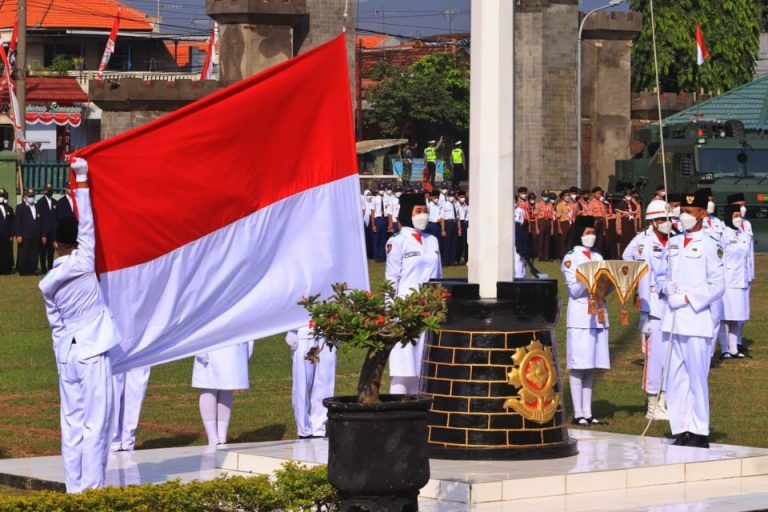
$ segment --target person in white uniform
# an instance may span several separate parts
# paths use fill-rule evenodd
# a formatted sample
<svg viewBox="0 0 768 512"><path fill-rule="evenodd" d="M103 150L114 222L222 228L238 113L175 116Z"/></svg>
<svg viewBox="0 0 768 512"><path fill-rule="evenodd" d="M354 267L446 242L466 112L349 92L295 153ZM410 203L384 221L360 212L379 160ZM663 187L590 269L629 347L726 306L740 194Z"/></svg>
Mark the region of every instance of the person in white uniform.
<svg viewBox="0 0 768 512"><path fill-rule="evenodd" d="M58 367L61 406L62 455L67 493L74 493L103 486L109 447L112 399L110 349L119 343L120 336L112 320L112 315L104 301L95 270L95 235L88 183L88 166L85 160L77 158L70 164L76 176L77 187L75 194L79 215L79 224L73 217L61 218L57 224L55 248L59 257L54 262L52 269L39 284L45 303L48 320L52 330L53 346Z"/></svg>
<svg viewBox="0 0 768 512"><path fill-rule="evenodd" d="M708 385L707 381L716 333L722 316L722 299L725 289L725 273L723 261L723 250L719 242L705 233L702 226L707 217L707 191L702 189L690 194L682 194L680 222L684 232L671 238L655 272L656 278L656 289L666 300L662 321L663 339L671 339L671 349L666 386L671 431L675 438L674 444L680 446L709 447L709 430L710 418Z"/></svg>
<svg viewBox="0 0 768 512"><path fill-rule="evenodd" d="M287 333L286 342L292 350L292 402L298 435L300 439L326 437L327 410L323 403L324 399L333 396L335 387L336 351L327 346L323 338L312 336L312 330L315 325L311 322ZM307 355L312 351L313 355Z"/></svg>
<svg viewBox="0 0 768 512"><path fill-rule="evenodd" d="M749 320L750 312L749 294L750 278L749 261L752 242L751 236L742 231L742 222L740 207L736 205L727 205L724 222L725 226L721 239L724 251L725 279L725 292L723 296L723 315L721 323L720 338L721 359L745 358L746 354L739 349L741 332L745 321Z"/></svg>
<svg viewBox="0 0 768 512"><path fill-rule="evenodd" d="M402 231L389 239L386 246L387 256L385 278L392 283L398 296L404 297L431 279L442 277L439 245L436 237L431 235L425 231L429 218L424 196L419 194L403 194L400 199L401 206L399 219ZM395 345L389 357L389 365L391 380L390 394L418 394L425 339L425 334L421 334L416 344Z"/></svg>
<svg viewBox="0 0 768 512"><path fill-rule="evenodd" d="M748 292L747 295L748 301L751 294L751 287L755 277L754 235L751 222L747 219L747 214L746 199L744 193L736 193L727 197L728 203L739 206L740 218L738 229L740 238L748 242L749 250L747 265ZM749 357L749 351L744 345L742 339L743 321L738 329L737 340L737 346L738 352L742 353Z"/></svg>
<svg viewBox="0 0 768 512"><path fill-rule="evenodd" d="M600 261L604 258L592 249L596 240L594 229L595 218L591 216L578 216L575 222L573 234L574 245L564 258L561 266L569 296L567 307L566 332L567 367L569 371L570 388L574 411L573 423L580 426L600 425L600 421L592 416L592 393L596 369L610 369L609 348L608 344L609 330L607 304L602 300L595 300L595 312L590 314L589 301L589 293L584 285L576 278L576 270L580 264L592 261ZM601 307L606 313L601 317L597 312Z"/></svg>
<svg viewBox="0 0 768 512"><path fill-rule="evenodd" d="M192 387L202 389L199 399L199 406L201 417L207 436L209 446L222 445L226 444L228 427L230 421L234 390L240 390L249 389L248 362L253 349L253 342L244 342L197 355L194 361L192 381Z"/></svg>
<svg viewBox="0 0 768 512"><path fill-rule="evenodd" d="M150 367L133 369L113 376L113 415L111 451L134 451L136 440L136 433L139 421L142 405L146 392L150 375Z"/></svg>
<svg viewBox="0 0 768 512"><path fill-rule="evenodd" d="M661 321L663 305L654 287L655 279L652 269L659 266L652 262L661 258L672 231L672 210L664 200L653 200L647 205L645 218L650 224L646 230L639 233L632 239L622 254L623 260L644 261L649 265L649 271L641 280L638 286L638 294L640 301L640 315L638 330L641 334L642 350L644 357L644 366L642 387L647 396L647 406L646 419L668 420L665 395L662 383L662 375L666 351L661 330Z"/></svg>

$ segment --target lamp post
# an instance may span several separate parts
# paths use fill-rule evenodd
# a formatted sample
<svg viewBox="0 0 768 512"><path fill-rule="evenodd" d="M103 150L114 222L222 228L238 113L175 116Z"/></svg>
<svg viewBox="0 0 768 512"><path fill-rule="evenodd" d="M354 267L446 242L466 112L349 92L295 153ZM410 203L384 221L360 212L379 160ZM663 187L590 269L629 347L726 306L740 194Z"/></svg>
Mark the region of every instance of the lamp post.
<svg viewBox="0 0 768 512"><path fill-rule="evenodd" d="M577 75L576 98L577 158L577 163L576 176L577 182L576 186L580 189L582 188L582 128L581 115L582 71L581 53L582 43L582 35L583 29L588 18L594 13L623 4L627 0L611 0L607 4L589 11L582 19L580 24L578 33L577 56Z"/></svg>

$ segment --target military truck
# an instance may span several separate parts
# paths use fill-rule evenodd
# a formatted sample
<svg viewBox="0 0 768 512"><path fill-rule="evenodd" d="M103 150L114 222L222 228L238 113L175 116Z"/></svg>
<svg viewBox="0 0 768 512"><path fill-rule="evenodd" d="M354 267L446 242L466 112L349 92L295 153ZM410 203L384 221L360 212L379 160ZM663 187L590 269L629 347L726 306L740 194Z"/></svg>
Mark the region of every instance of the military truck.
<svg viewBox="0 0 768 512"><path fill-rule="evenodd" d="M742 123L736 119L723 122L715 121L697 121L664 126L664 154L662 155L658 125L652 125L637 131L637 138L646 145L644 150L627 160L616 160L615 173L609 180L609 191L620 193L626 189L636 188L646 204L654 195L656 186L663 183L662 158L667 164L667 192L688 192L700 188L711 188L717 205L716 214L722 219L727 196L737 192L744 192L747 204L747 217L751 222L755 233L756 251L768 252L768 134L746 132Z"/></svg>

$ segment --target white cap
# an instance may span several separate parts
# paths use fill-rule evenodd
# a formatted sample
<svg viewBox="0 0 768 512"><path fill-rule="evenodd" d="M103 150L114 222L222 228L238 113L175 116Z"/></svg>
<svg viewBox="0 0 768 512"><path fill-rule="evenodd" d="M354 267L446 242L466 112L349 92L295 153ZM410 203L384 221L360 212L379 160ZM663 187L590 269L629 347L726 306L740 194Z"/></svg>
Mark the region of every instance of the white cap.
<svg viewBox="0 0 768 512"><path fill-rule="evenodd" d="M652 220L660 218L672 217L674 216L672 210L668 204L668 203L662 200L652 200L648 205L646 209L645 220Z"/></svg>
<svg viewBox="0 0 768 512"><path fill-rule="evenodd" d="M455 141L455 145L461 145L462 143L462 141L460 140L456 142Z"/></svg>
<svg viewBox="0 0 768 512"><path fill-rule="evenodd" d="M435 144L436 142L435 140L432 140L428 141L428 144Z"/></svg>

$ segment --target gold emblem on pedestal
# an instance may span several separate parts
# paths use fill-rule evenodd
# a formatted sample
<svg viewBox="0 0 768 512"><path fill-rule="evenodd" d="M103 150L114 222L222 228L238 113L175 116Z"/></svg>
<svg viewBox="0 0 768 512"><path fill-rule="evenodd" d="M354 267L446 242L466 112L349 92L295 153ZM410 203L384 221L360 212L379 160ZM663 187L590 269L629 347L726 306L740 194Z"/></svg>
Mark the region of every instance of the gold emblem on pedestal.
<svg viewBox="0 0 768 512"><path fill-rule="evenodd" d="M504 408L512 408L526 419L542 424L551 420L559 404L559 397L553 389L556 378L551 349L542 345L538 340L533 339L526 348L518 347L512 357L515 367L508 374L508 384L519 388L517 395L507 400L504 404Z"/></svg>

